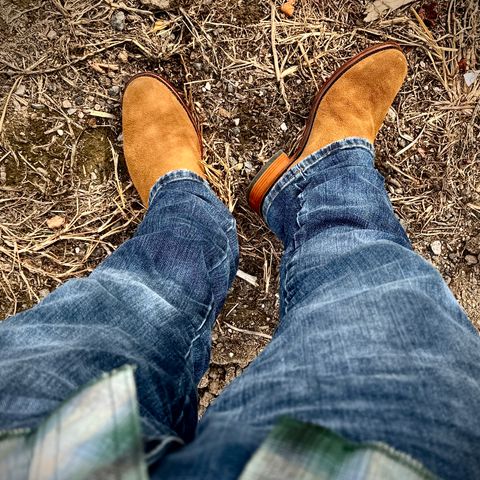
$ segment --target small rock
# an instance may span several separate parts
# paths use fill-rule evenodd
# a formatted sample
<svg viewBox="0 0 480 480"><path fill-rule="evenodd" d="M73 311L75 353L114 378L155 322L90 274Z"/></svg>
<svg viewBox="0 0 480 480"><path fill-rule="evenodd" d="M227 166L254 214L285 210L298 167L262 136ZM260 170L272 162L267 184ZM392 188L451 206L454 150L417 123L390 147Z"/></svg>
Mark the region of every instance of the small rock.
<svg viewBox="0 0 480 480"><path fill-rule="evenodd" d="M117 31L123 31L125 27L125 14L124 12L120 10L116 10L112 15L110 19L110 23L113 29Z"/></svg>
<svg viewBox="0 0 480 480"><path fill-rule="evenodd" d="M143 6L156 10L168 10L172 8L172 3L176 3L169 0L140 0L140 2Z"/></svg>
<svg viewBox="0 0 480 480"><path fill-rule="evenodd" d="M477 237L471 237L466 243L465 248L470 254L475 255L479 255L480 253L480 235L475 236Z"/></svg>
<svg viewBox="0 0 480 480"><path fill-rule="evenodd" d="M77 111L76 108L70 108L67 110L67 114L69 115L72 115Z"/></svg>
<svg viewBox="0 0 480 480"><path fill-rule="evenodd" d="M58 229L62 227L65 223L65 218L61 216L57 215L55 215L47 220L47 224L48 228L52 229Z"/></svg>
<svg viewBox="0 0 480 480"><path fill-rule="evenodd" d="M227 86L227 89L228 93L233 93L235 92L235 88L233 84L229 82Z"/></svg>
<svg viewBox="0 0 480 480"><path fill-rule="evenodd" d="M280 126L280 129L284 132L286 132L288 129L287 125L283 122Z"/></svg>
<svg viewBox="0 0 480 480"><path fill-rule="evenodd" d="M85 116L85 114L81 111L79 111L77 115L79 119L83 119Z"/></svg>
<svg viewBox="0 0 480 480"><path fill-rule="evenodd" d="M49 30L49 31L46 36L47 36L47 39L52 41L56 39L58 36L57 32L53 30Z"/></svg>
<svg viewBox="0 0 480 480"><path fill-rule="evenodd" d="M64 135L64 131L63 129L59 129L58 128L57 133L59 136L63 136Z"/></svg>
<svg viewBox="0 0 480 480"><path fill-rule="evenodd" d="M237 126L240 124L240 120L239 118L235 118L232 121L236 127Z"/></svg>
<svg viewBox="0 0 480 480"><path fill-rule="evenodd" d="M68 99L64 99L66 100L63 100L62 105L63 108L68 109L72 108L73 105L72 104Z"/></svg>
<svg viewBox="0 0 480 480"><path fill-rule="evenodd" d="M19 96L24 96L26 92L26 88L25 85L21 85L16 89L15 94Z"/></svg>
<svg viewBox="0 0 480 480"><path fill-rule="evenodd" d="M211 90L211 86L210 82L206 82L205 86L204 87L206 91L210 91Z"/></svg>
<svg viewBox="0 0 480 480"><path fill-rule="evenodd" d="M222 389L218 380L212 380L208 386L209 391L215 396L218 396Z"/></svg>
<svg viewBox="0 0 480 480"><path fill-rule="evenodd" d="M49 290L45 288L46 289L42 289L38 292L40 299L41 299L45 298L50 292Z"/></svg>
<svg viewBox="0 0 480 480"><path fill-rule="evenodd" d="M467 264L468 265L476 265L478 262L477 258L473 255L466 255L465 257L465 261Z"/></svg>
<svg viewBox="0 0 480 480"><path fill-rule="evenodd" d="M437 256L441 254L442 250L442 244L440 241L436 240L431 243L430 246L432 253Z"/></svg>
<svg viewBox="0 0 480 480"><path fill-rule="evenodd" d="M206 391L200 398L200 402L199 400L200 405L206 408L214 398L214 397L210 392Z"/></svg>
<svg viewBox="0 0 480 480"><path fill-rule="evenodd" d="M37 103L33 103L32 102L31 107L36 110L41 110L45 108L45 105Z"/></svg>
<svg viewBox="0 0 480 480"><path fill-rule="evenodd" d="M204 375L201 380L198 386L199 389L205 388L207 387L209 383L209 379L207 375Z"/></svg>
<svg viewBox="0 0 480 480"><path fill-rule="evenodd" d="M123 50L121 51L120 51L117 57L122 63L128 63L128 59L129 59L128 53L124 50Z"/></svg>
<svg viewBox="0 0 480 480"><path fill-rule="evenodd" d="M391 106L389 110L387 113L387 117L386 117L389 122L393 123L396 119L397 115L396 116L396 112Z"/></svg>
<svg viewBox="0 0 480 480"><path fill-rule="evenodd" d="M198 62L194 62L196 63L193 63L193 68L194 66L195 70L200 71L202 70L202 64Z"/></svg>
<svg viewBox="0 0 480 480"><path fill-rule="evenodd" d="M120 92L120 87L115 85L108 89L108 94L111 96L117 96Z"/></svg>

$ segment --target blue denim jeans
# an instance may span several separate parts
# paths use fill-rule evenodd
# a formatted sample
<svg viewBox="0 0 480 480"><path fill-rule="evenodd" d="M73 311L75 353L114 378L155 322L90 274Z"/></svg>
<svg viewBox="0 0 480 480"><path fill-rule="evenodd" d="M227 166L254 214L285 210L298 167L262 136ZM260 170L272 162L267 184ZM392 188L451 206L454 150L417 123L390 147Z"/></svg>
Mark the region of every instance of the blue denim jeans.
<svg viewBox="0 0 480 480"><path fill-rule="evenodd" d="M320 424L356 441L382 441L418 459L438 476L467 479L480 477L480 417L477 413L480 395L480 339L435 268L413 252L403 229L396 219L379 173L375 170L372 145L361 139L348 139L319 150L283 175L266 197L262 212L266 222L285 246L281 272L281 319L272 341L244 373L227 387L197 425L197 385L209 363L212 327L237 269L238 249L234 219L204 181L189 171L174 171L161 178L151 191L149 211L134 237L122 245L87 278L68 281L33 308L0 324L0 425L2 429L34 426L64 399L93 378L126 363L137 365L136 376L143 430L148 447L163 438L179 438L184 444L150 466L152 479L234 479L280 417L286 414L301 420Z"/></svg>

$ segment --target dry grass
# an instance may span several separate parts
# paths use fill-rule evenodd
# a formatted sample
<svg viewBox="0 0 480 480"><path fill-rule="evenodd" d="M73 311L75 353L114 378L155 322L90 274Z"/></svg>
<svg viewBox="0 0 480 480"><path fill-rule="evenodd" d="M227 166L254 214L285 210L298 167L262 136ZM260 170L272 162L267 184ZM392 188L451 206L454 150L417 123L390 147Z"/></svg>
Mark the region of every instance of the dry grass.
<svg viewBox="0 0 480 480"><path fill-rule="evenodd" d="M480 179L479 154L480 118L480 82L467 88L460 68L478 69L480 49L479 8L477 0L438 1L439 18L429 29L417 13L423 2L417 1L370 24L363 23L364 2L351 1L323 2L300 0L292 20L278 13L278 2L242 0L210 2L191 0L175 10L154 15L136 1L125 0L121 9L127 16L125 29L119 33L111 28L110 17L120 4L109 0L87 2L82 0L48 1L18 0L13 4L0 0L0 210L0 317L6 317L35 303L41 296L68 278L86 274L109 252L130 235L143 214L124 169L121 149L119 95L115 87L121 87L129 76L142 70L155 70L169 77L196 109L203 130L208 173L213 186L237 217L242 256L241 269L258 278L258 288L238 280L214 334L214 363L225 368L220 383L233 376L228 364L245 365L262 347L275 326L280 248L278 242L247 208L243 196L246 185L260 165L279 148L290 150L301 132L312 95L329 75L349 57L377 41L394 40L404 47L410 65L409 76L383 127L377 142L377 165L385 176L392 201L416 248L441 270L478 327L480 291L479 266L465 265L465 241L480 233ZM58 230L49 229L45 222L54 215L65 217L65 224ZM432 257L428 246L434 240L442 241L442 255Z"/></svg>

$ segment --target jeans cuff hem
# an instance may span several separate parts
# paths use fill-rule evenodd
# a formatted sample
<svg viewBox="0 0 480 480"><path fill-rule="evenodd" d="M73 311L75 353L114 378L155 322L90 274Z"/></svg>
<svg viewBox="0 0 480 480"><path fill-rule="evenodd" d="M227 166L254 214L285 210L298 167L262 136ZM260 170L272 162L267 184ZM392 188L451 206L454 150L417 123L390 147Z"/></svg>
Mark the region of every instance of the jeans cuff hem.
<svg viewBox="0 0 480 480"><path fill-rule="evenodd" d="M262 217L266 221L268 212L276 197L287 187L301 175L304 175L310 169L315 166L321 161L340 150L356 148L361 148L366 150L371 153L372 157L374 156L374 148L372 143L366 139L358 137L350 137L330 144L313 153L291 168L286 171L274 185L265 198L262 208Z"/></svg>
<svg viewBox="0 0 480 480"><path fill-rule="evenodd" d="M153 186L150 191L149 198L149 205L151 205L155 197L160 189L166 185L177 181L184 180L190 180L202 183L203 184L210 188L210 186L206 180L194 172L193 171L182 169L184 170L174 170L169 172L162 176L157 180Z"/></svg>

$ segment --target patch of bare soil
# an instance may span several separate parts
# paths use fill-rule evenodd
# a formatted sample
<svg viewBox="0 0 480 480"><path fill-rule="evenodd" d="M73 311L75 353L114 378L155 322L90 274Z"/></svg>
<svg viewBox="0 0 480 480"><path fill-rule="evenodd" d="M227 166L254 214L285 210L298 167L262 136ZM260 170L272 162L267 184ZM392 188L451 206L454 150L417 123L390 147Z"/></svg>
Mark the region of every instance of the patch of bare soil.
<svg viewBox="0 0 480 480"><path fill-rule="evenodd" d="M440 270L473 322L479 329L480 267L480 168L479 164L480 108L480 79L468 87L463 73L477 70L480 50L479 9L477 0L441 0L428 7L420 0L366 24L363 19L366 2L299 0L291 20L278 12L279 2L243 0L189 0L164 11L150 11L138 0L88 2L84 1L0 0L0 319L26 309L68 278L85 275L132 233L144 213L123 166L120 120L120 95L127 78L140 71L151 70L167 76L194 106L202 126L210 179L214 187L237 218L241 248L240 270L256 278L237 278L213 333L212 365L200 386L201 412L232 378L239 374L268 342L278 320L278 273L282 246L246 206L243 192L256 171L277 149L291 149L303 128L313 93L349 57L375 42L393 40L404 46L410 67L407 81L388 115L377 142L377 165L385 177L392 202L417 250Z"/></svg>

